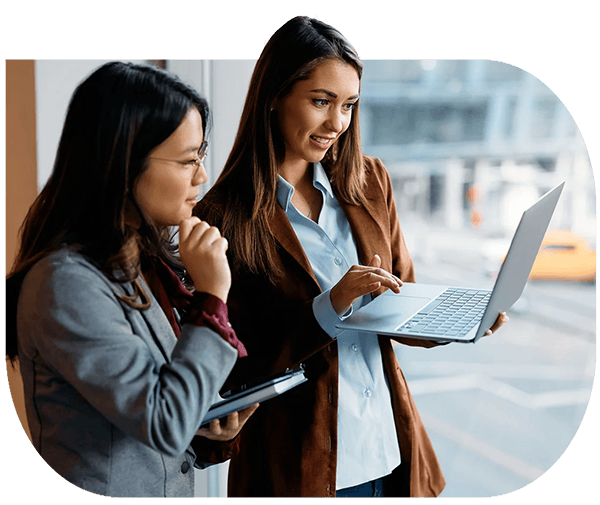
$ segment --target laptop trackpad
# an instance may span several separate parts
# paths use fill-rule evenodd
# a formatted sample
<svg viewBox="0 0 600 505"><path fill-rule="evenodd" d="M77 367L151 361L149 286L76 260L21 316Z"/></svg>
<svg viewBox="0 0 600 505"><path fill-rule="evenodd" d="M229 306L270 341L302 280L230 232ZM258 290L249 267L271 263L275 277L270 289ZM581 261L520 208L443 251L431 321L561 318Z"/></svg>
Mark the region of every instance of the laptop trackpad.
<svg viewBox="0 0 600 505"><path fill-rule="evenodd" d="M400 294L395 294L391 292L386 292L350 316L342 323L337 328L379 331L380 332L389 331L393 331L406 321L408 318L417 312L432 299L428 297L419 297Z"/></svg>

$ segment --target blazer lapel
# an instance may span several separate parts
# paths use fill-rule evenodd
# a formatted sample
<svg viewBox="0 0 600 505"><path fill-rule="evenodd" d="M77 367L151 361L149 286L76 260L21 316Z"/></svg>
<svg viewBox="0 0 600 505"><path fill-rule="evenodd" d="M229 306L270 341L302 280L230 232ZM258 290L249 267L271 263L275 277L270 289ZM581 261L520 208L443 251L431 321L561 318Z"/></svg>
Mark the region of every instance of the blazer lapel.
<svg viewBox="0 0 600 505"><path fill-rule="evenodd" d="M368 199L365 207L347 204L340 201L343 210L350 224L357 248L360 263L367 266L376 253L382 258L382 267L391 272L392 260L389 242L381 224L388 221L388 215L380 216L379 206L375 205ZM278 243L291 255L313 280L318 287L319 285L309 261L283 209L278 204L270 221L270 229Z"/></svg>
<svg viewBox="0 0 600 505"><path fill-rule="evenodd" d="M169 361L173 349L177 341L177 338L167 318L159 304L153 296L149 287L143 279L138 278L145 293L151 297L151 304L149 308L145 310L136 310L135 312L140 315L145 322L152 336L153 340L158 348L163 358L167 361ZM135 293L131 284L119 285L125 291L127 295L131 296Z"/></svg>
<svg viewBox="0 0 600 505"><path fill-rule="evenodd" d="M390 253L390 247L385 234L381 227L382 217L378 215L377 208L368 200L365 207L361 206L347 204L341 201L340 203L352 230L361 264L368 265L376 253L382 258L382 267L387 270L391 269L392 263L392 259Z"/></svg>
<svg viewBox="0 0 600 505"><path fill-rule="evenodd" d="M314 281L318 287L318 282L308 259L283 209L278 205L276 205L274 214L269 223L271 231L274 237L284 250L290 254Z"/></svg>

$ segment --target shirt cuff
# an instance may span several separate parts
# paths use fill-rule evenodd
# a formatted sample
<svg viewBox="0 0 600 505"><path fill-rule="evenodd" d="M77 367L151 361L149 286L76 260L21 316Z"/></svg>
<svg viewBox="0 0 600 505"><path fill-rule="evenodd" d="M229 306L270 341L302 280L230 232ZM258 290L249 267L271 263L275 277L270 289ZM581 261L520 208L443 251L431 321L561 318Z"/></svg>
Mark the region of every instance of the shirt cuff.
<svg viewBox="0 0 600 505"><path fill-rule="evenodd" d="M227 305L222 300L215 296L204 292L194 292L189 310L182 318L181 323L208 327L219 334L228 343L238 350L238 354L239 358L247 356L247 351L242 342L238 339L236 334L229 321Z"/></svg>
<svg viewBox="0 0 600 505"><path fill-rule="evenodd" d="M352 306L343 316L339 316L333 307L330 296L330 290L327 290L316 297L313 301L313 312L317 321L323 330L332 338L337 338L337 336L345 330L336 328L336 324L342 321L348 317L354 312Z"/></svg>

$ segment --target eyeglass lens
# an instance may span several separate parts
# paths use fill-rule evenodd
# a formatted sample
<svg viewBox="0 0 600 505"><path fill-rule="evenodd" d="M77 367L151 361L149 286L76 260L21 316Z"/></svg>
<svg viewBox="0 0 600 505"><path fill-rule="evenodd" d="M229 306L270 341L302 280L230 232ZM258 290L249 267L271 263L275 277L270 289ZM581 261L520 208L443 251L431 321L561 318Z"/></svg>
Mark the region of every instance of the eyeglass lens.
<svg viewBox="0 0 600 505"><path fill-rule="evenodd" d="M204 140L198 152L198 157L201 163L206 158L208 149L208 142Z"/></svg>

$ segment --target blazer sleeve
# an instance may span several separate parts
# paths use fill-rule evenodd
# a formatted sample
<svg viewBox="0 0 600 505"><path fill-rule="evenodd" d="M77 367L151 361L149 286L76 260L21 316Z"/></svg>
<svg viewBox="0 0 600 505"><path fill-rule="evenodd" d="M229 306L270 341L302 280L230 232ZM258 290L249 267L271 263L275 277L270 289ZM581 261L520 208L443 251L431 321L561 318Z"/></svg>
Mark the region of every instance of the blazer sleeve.
<svg viewBox="0 0 600 505"><path fill-rule="evenodd" d="M161 353L148 326L146 334L136 333L114 291L115 287L95 268L77 255L66 255L59 261L51 259L43 260L32 268L22 286L18 309L19 341L20 351L39 370L52 375L63 391L72 390L118 428L132 437L160 452L173 456L186 451L205 414L236 361L237 351L211 328L186 324L168 357Z"/></svg>

